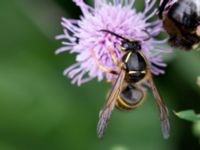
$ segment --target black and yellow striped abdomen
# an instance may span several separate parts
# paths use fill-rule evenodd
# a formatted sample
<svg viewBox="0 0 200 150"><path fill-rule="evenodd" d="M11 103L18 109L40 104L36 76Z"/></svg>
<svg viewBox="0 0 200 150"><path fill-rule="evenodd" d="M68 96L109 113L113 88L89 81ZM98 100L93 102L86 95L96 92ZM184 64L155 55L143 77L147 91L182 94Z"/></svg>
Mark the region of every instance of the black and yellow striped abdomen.
<svg viewBox="0 0 200 150"><path fill-rule="evenodd" d="M129 85L128 85L123 89L119 95L117 100L115 104L116 107L121 110L130 110L135 108L139 106L142 102L144 98L144 93L141 89L137 88L136 87L131 85L130 83Z"/></svg>

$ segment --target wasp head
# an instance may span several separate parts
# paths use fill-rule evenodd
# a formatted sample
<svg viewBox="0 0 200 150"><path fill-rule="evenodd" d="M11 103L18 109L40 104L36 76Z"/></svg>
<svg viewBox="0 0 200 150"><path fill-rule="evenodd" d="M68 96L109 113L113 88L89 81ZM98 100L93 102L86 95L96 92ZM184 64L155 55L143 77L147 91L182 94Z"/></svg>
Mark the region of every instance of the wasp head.
<svg viewBox="0 0 200 150"><path fill-rule="evenodd" d="M123 40L121 44L121 49L124 51L136 51L141 49L141 43L138 41L124 40Z"/></svg>

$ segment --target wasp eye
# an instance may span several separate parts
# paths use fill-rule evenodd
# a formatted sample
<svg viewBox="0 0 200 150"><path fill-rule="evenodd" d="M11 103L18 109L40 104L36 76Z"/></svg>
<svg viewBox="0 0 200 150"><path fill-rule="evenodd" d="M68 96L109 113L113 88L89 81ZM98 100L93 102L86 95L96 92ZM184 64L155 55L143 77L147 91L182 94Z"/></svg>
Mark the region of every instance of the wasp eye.
<svg viewBox="0 0 200 150"><path fill-rule="evenodd" d="M122 46L122 49L126 51L127 50L130 48L130 45L128 41L122 41L121 48Z"/></svg>

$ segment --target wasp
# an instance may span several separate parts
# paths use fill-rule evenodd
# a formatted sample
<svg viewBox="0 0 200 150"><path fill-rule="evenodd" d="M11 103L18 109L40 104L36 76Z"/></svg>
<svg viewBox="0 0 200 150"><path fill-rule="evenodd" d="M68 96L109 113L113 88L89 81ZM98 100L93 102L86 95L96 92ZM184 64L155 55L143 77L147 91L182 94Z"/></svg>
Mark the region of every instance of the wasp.
<svg viewBox="0 0 200 150"><path fill-rule="evenodd" d="M121 36L111 31L107 30L100 30L101 32L105 32L114 36L121 39L121 43L120 46L123 53L120 61L118 61L112 48L109 48L110 53L114 62L117 66L118 69L114 70L107 68L103 66L99 63L97 58L91 50L93 57L94 57L99 68L109 73L116 75L118 77L113 82L111 90L108 93L105 104L99 115L99 121L97 127L97 134L99 138L103 137L105 129L111 116L111 114L114 108L117 108L121 110L131 110L138 107L142 102L145 96L145 92L143 86L144 81L149 81L148 86L150 86L153 92L160 115L161 129L164 138L168 138L169 136L170 125L169 124L168 110L164 103L154 82L153 77L150 70L150 64L145 57L141 51L141 41L133 39L128 39Z"/></svg>
<svg viewBox="0 0 200 150"><path fill-rule="evenodd" d="M199 45L200 41L200 1L198 0L162 0L162 1L159 8L159 12L158 14L160 18L163 22L163 26L169 36L169 40L168 41L171 46L179 48L186 50L196 49Z"/></svg>

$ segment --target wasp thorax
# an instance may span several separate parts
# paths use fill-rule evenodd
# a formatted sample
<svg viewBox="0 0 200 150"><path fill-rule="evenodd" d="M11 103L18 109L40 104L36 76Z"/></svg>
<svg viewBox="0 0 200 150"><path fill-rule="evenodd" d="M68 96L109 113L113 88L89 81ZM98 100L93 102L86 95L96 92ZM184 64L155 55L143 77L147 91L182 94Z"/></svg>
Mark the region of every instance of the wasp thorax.
<svg viewBox="0 0 200 150"><path fill-rule="evenodd" d="M140 55L142 54L138 52L133 52L131 51L127 53L122 57L122 61L124 62L126 71L127 71L126 80L129 82L135 83L141 80L146 76L147 64L143 56L144 55Z"/></svg>
<svg viewBox="0 0 200 150"><path fill-rule="evenodd" d="M129 41L127 40L125 41L126 40L122 41L121 47L123 51L131 51L140 50L141 49L141 45L139 41Z"/></svg>

